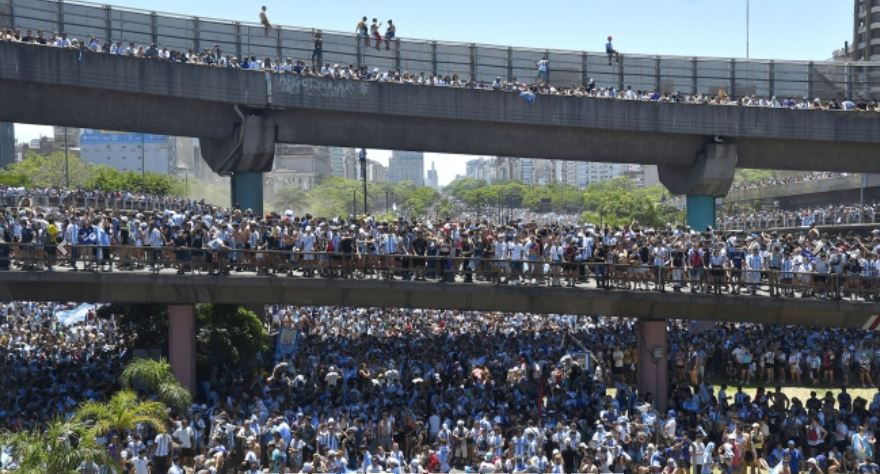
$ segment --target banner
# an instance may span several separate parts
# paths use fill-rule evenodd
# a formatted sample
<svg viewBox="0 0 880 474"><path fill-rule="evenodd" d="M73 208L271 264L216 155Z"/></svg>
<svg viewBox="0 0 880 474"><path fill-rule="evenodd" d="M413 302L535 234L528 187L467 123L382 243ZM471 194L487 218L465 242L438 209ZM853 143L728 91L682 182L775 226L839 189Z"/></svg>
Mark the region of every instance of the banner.
<svg viewBox="0 0 880 474"><path fill-rule="evenodd" d="M282 359L295 354L296 352L299 341L299 332L296 328L290 327L283 327L279 332L276 339L275 358L276 362Z"/></svg>
<svg viewBox="0 0 880 474"><path fill-rule="evenodd" d="M63 325L68 326L85 322L90 311L94 312L97 307L93 304L83 304L71 310L57 311L55 314L56 319Z"/></svg>

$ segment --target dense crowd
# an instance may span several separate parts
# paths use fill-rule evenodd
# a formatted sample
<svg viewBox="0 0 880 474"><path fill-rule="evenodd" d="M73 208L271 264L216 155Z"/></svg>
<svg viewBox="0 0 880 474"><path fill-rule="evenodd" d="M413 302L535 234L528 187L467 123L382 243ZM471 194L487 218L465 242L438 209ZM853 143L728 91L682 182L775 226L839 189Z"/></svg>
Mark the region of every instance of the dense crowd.
<svg viewBox="0 0 880 474"><path fill-rule="evenodd" d="M876 433L880 423L880 391L853 395L846 386L872 386L880 374L880 341L873 331L720 324L696 334L678 322L669 323L667 360L671 382L667 409L657 410L651 393L638 393L634 386L638 366L635 321L620 318L340 307L268 307L267 322L278 332L293 331L292 345L260 370L246 372L226 367L202 376L198 399L186 416L171 420L167 434L142 425L130 433L113 433L100 440L131 472L176 473L337 472L530 472L723 473L744 472L876 472ZM112 322L89 317L71 328L59 330L50 305L6 304L0 312L13 337L3 340L6 372L16 372L23 396L3 400L4 427L14 429L70 412L80 398L105 399L112 393L131 335L117 333ZM816 386L810 397L787 396L780 386ZM15 453L3 450L4 469L14 468ZM739 384L758 385L757 391L743 391ZM71 390L72 380L89 391Z"/></svg>
<svg viewBox="0 0 880 474"><path fill-rule="evenodd" d="M358 218L321 218L287 211L260 216L246 210L199 206L179 211L143 212L119 209L2 208L0 214L0 254L0 269L50 270L62 264L76 271L83 264L91 270L175 268L179 274L202 272L223 274L245 271L266 275L344 278L373 278L573 287L585 282L604 288L643 290L766 294L779 297L877 299L880 288L880 229L863 238L855 234L831 235L812 228L793 233L693 230L679 225L653 229L636 223L621 227L517 221L501 223L464 219L379 221L370 216Z"/></svg>
<svg viewBox="0 0 880 474"><path fill-rule="evenodd" d="M793 210L777 209L740 209L735 205L723 212L719 218L719 227L723 229L743 229L750 230L800 227L807 228L814 226L860 224L873 224L880 223L880 203L869 203L863 204L850 204L818 206Z"/></svg>
<svg viewBox="0 0 880 474"><path fill-rule="evenodd" d="M171 209L181 211L206 209L208 206L204 199L196 200L166 195L158 195L140 192L124 191L104 191L92 189L73 189L50 187L43 187L26 188L22 186L12 186L0 185L0 205L9 208L32 207L65 207L122 209L152 211Z"/></svg>
<svg viewBox="0 0 880 474"><path fill-rule="evenodd" d="M57 315L70 308L66 305L22 302L0 303L0 368L0 386L5 388L4 396L0 398L0 427L7 429L25 428L51 420L54 416L71 411L79 402L110 393L116 386L130 335L119 333L114 320L96 319L92 310L77 320L60 320Z"/></svg>
<svg viewBox="0 0 880 474"><path fill-rule="evenodd" d="M99 53L219 67L346 80L356 80L449 87L459 87L517 93L529 103L539 94L645 101L794 109L801 110L880 111L880 104L875 100L858 100L836 97L831 98L785 97L748 95L741 97L732 97L723 89L714 94L687 94L676 91L633 90L630 86L620 89L613 85L600 85L590 78L586 85L576 86L552 85L553 63L546 57L536 62L536 74L534 78L503 78L499 76L491 81L451 74L411 71L370 69L366 64L343 64L324 62L322 33L318 31L314 33L312 54L309 61L291 58L246 56L238 57L227 51L223 52L218 45L200 50L177 51L155 44L143 45L122 41L103 41L93 37L81 39L72 38L62 31L49 34L39 31L12 29L0 30L0 41L9 41L76 49L84 54ZM369 48L371 39L377 49L385 41L386 49L395 36L396 29L390 20L384 39L379 32L380 24L375 18L368 31L365 18L357 24L356 33ZM610 63L615 56L619 62L619 53L612 47L610 36L606 49ZM261 20L268 33L273 27L261 13Z"/></svg>
<svg viewBox="0 0 880 474"><path fill-rule="evenodd" d="M791 176L783 177L778 177L774 176L769 178L752 181L744 181L732 184L730 192L758 189L814 181L833 179L848 176L848 173L825 172L810 172L808 173L802 173Z"/></svg>

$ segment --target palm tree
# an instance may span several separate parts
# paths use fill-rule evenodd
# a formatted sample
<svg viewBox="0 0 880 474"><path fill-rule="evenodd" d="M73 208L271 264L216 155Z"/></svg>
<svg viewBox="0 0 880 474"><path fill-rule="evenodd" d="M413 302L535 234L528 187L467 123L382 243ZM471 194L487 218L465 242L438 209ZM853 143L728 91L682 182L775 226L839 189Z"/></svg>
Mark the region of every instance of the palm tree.
<svg viewBox="0 0 880 474"><path fill-rule="evenodd" d="M128 389L134 389L154 396L178 414L185 414L192 403L192 398L190 393L178 383L172 372L171 367L166 360L135 359L126 366L121 376L121 384Z"/></svg>
<svg viewBox="0 0 880 474"><path fill-rule="evenodd" d="M84 423L74 420L66 421L57 417L43 429L37 428L15 432L5 432L0 435L0 445L12 448L12 455L19 467L17 472L25 474L42 473L77 474L82 466L116 465L107 450L96 441L95 431Z"/></svg>
<svg viewBox="0 0 880 474"><path fill-rule="evenodd" d="M123 433L134 430L138 424L144 424L152 426L156 431L164 432L166 428L167 408L161 401L139 401L135 392L128 390L118 391L107 403L91 401L82 404L77 410L74 419L94 428L95 432L99 435L107 434L112 431Z"/></svg>

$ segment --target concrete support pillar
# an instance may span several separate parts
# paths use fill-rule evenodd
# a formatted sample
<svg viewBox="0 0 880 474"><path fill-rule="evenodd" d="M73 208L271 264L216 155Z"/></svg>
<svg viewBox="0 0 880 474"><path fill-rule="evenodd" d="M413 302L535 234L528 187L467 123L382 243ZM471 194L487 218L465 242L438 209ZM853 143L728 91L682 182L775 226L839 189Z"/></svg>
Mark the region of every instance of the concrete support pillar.
<svg viewBox="0 0 880 474"><path fill-rule="evenodd" d="M258 171L248 171L246 172L234 172L231 177L231 193L233 206L239 206L242 211L250 209L257 215L262 215L263 211L263 173Z"/></svg>
<svg viewBox="0 0 880 474"><path fill-rule="evenodd" d="M196 392L196 343L195 338L196 322L194 309L193 305L170 305L168 309L169 325L169 361L175 376L183 387L187 388L194 396Z"/></svg>
<svg viewBox="0 0 880 474"><path fill-rule="evenodd" d="M665 320L638 320L637 326L638 367L637 378L637 386L639 394L642 398L647 398L649 393L654 405L659 410L664 411L667 407L669 381L668 376L667 347L667 325Z"/></svg>
<svg viewBox="0 0 880 474"><path fill-rule="evenodd" d="M659 166L658 171L660 180L672 194L687 195L687 223L692 229L699 230L715 225L715 197L726 195L733 181L737 160L737 149L735 144L715 143L708 143L697 157L691 166L683 167Z"/></svg>
<svg viewBox="0 0 880 474"><path fill-rule="evenodd" d="M704 229L708 226L714 227L716 222L716 196L708 195L687 194L686 199L686 224L693 229L698 230Z"/></svg>

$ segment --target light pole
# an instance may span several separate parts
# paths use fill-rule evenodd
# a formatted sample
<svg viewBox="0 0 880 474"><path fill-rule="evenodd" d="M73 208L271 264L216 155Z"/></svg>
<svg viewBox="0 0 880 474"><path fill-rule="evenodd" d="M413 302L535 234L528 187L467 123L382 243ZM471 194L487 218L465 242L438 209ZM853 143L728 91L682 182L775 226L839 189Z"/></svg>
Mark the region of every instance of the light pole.
<svg viewBox="0 0 880 474"><path fill-rule="evenodd" d="M868 176L864 173L861 173L860 180L860 202L859 219L859 223L863 223L864 203L864 194L865 188L867 184L867 180Z"/></svg>
<svg viewBox="0 0 880 474"><path fill-rule="evenodd" d="M142 191L144 194L146 190L145 171L145 136L142 132L140 135L141 139L141 163Z"/></svg>
<svg viewBox="0 0 880 474"><path fill-rule="evenodd" d="M365 148L361 148L359 155L359 160L361 165L363 188L363 202L364 212L365 218L368 214L367 199L367 154Z"/></svg>
<svg viewBox="0 0 880 474"><path fill-rule="evenodd" d="M746 0L746 59L750 59L750 0Z"/></svg>
<svg viewBox="0 0 880 474"><path fill-rule="evenodd" d="M64 164L65 180L65 187L69 189L70 188L69 175L69 160L68 155L69 151L68 140L68 129L66 126L64 129L64 156L65 160Z"/></svg>

